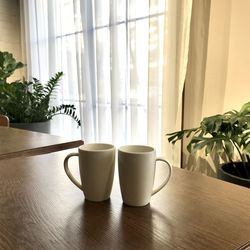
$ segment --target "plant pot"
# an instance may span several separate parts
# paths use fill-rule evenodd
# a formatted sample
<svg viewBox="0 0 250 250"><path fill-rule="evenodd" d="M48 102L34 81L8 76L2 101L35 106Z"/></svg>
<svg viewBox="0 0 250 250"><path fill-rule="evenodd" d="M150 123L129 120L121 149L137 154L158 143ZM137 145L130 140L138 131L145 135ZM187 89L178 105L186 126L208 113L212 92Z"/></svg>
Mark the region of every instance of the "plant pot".
<svg viewBox="0 0 250 250"><path fill-rule="evenodd" d="M42 122L26 123L10 123L10 127L22 129L27 130L38 132L45 133L50 133L50 121L44 121L46 122Z"/></svg>
<svg viewBox="0 0 250 250"><path fill-rule="evenodd" d="M217 174L219 179L226 181L243 186L250 188L250 168L249 166L245 166L243 162L235 162L233 163L226 163L221 165L218 169Z"/></svg>

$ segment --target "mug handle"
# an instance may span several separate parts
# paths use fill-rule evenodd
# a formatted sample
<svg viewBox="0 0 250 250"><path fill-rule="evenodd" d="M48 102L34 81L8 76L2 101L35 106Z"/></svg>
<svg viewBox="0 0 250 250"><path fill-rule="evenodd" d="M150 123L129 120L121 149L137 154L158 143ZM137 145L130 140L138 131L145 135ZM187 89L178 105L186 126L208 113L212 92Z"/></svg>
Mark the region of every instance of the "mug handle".
<svg viewBox="0 0 250 250"><path fill-rule="evenodd" d="M155 194L161 190L168 182L172 173L172 167L168 161L162 158L156 158L156 161L162 161L167 164L165 164L169 169L169 173L167 177L160 186L156 188L153 190L151 195L153 196Z"/></svg>
<svg viewBox="0 0 250 250"><path fill-rule="evenodd" d="M79 153L72 153L68 154L64 160L64 169L66 173L69 178L79 189L83 190L82 185L74 178L69 169L68 162L69 158L75 156L79 156Z"/></svg>

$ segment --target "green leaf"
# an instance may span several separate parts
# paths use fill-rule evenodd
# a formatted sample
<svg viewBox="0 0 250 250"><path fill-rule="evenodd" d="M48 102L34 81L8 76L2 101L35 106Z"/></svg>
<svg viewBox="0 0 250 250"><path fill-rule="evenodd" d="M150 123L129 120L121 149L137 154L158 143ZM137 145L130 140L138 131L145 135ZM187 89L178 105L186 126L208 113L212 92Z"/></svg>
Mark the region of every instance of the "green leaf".
<svg viewBox="0 0 250 250"><path fill-rule="evenodd" d="M230 159L232 159L234 154L234 146L231 141L224 141L225 149L226 153Z"/></svg>
<svg viewBox="0 0 250 250"><path fill-rule="evenodd" d="M215 142L210 142L212 143L207 144L205 148L205 154L207 155L211 153L212 152L215 145Z"/></svg>
<svg viewBox="0 0 250 250"><path fill-rule="evenodd" d="M241 114L249 114L250 112L250 102L248 102L244 104L241 108L239 112Z"/></svg>
<svg viewBox="0 0 250 250"><path fill-rule="evenodd" d="M220 155L226 153L230 161L233 157L235 153L241 155L241 159L249 159L250 149L250 102L246 102L248 103L243 104L240 111L234 110L229 111L223 114L218 114L206 117L200 122L200 127L186 130L181 130L176 133L172 133L169 138L171 142L175 142L184 138L184 134L191 137L191 139L187 146L187 150L191 153L195 153L197 151L205 149L205 154L210 154L213 150Z"/></svg>
<svg viewBox="0 0 250 250"><path fill-rule="evenodd" d="M7 78L13 74L15 70L21 68L25 66L22 62L16 62L15 57L14 59L13 54L10 53L5 51L5 52L0 51L0 84L3 84L7 82Z"/></svg>

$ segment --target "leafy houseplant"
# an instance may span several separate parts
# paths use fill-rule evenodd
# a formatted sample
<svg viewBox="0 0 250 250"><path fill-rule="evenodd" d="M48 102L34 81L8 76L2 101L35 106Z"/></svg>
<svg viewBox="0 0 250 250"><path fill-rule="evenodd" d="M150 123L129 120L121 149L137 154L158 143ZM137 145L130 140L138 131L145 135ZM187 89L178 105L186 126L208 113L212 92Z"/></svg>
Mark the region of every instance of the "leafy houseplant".
<svg viewBox="0 0 250 250"><path fill-rule="evenodd" d="M16 69L21 68L25 65L21 62L16 62L16 60L11 53L7 52L1 52L0 50L0 84L6 83L6 79L13 74Z"/></svg>
<svg viewBox="0 0 250 250"><path fill-rule="evenodd" d="M233 110L225 113L204 118L201 122L199 127L188 129L186 129L168 134L168 141L174 144L175 142L184 138L190 138L187 148L189 153L195 153L198 151L203 149L207 155L214 151L222 158L226 158L226 162L229 164L222 165L218 170L219 177L224 178L221 175L221 171L229 171L230 177L234 176L237 179L246 179L250 188L250 102L246 102L241 108L240 111ZM235 157L240 159L238 163L234 161Z"/></svg>
<svg viewBox="0 0 250 250"><path fill-rule="evenodd" d="M50 106L51 97L55 94L55 91L63 74L62 72L58 72L54 76L50 78L47 84L43 85L35 78L31 81L17 81L8 83L6 79L17 69L25 65L19 62L17 63L11 54L7 52L0 52L0 113L8 116L11 123L27 123L42 122L50 120L54 115L63 114L71 116L77 123L79 127L81 123L75 112L76 109L74 105L66 104L62 104L58 106Z"/></svg>

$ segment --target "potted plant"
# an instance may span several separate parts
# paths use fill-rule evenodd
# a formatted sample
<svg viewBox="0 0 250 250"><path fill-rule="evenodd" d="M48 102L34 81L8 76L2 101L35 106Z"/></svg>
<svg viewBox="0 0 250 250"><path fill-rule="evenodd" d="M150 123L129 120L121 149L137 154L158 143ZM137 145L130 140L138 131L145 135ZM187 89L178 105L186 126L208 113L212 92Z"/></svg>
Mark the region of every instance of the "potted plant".
<svg viewBox="0 0 250 250"><path fill-rule="evenodd" d="M185 137L190 139L187 147L188 153L195 153L200 150L204 150L205 154L207 155L215 151L220 157L222 159L226 158L226 162L218 166L217 173L218 177L224 180L245 186L250 187L250 102L246 102L241 108L240 111L233 110L225 113L204 118L201 122L199 127L181 130L179 131L167 134L168 138L168 141L174 144L176 141L181 140Z"/></svg>
<svg viewBox="0 0 250 250"><path fill-rule="evenodd" d="M56 106L50 106L51 97L53 97L61 79L63 72L59 72L49 79L49 81L44 85L40 83L40 81L34 78L32 81L17 81L8 83L6 79L13 73L15 69L22 67L24 64L16 62L12 55L8 55L8 52L0 52L0 113L9 116L11 126L25 128L23 124L31 124L45 122L51 120L56 115L62 114L71 116L77 123L79 127L82 124L75 112L76 109L74 105L68 104L63 104ZM3 63L1 69L1 58L4 58L5 62ZM2 72L6 72L6 74L1 74Z"/></svg>

